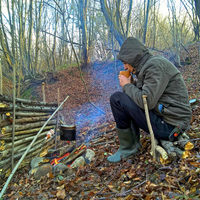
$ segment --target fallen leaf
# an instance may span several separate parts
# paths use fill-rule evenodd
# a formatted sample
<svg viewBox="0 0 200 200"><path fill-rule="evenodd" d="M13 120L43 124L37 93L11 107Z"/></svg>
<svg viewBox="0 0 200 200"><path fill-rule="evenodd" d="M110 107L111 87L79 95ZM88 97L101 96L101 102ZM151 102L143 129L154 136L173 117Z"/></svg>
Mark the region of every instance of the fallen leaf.
<svg viewBox="0 0 200 200"><path fill-rule="evenodd" d="M52 173L48 173L47 177L48 175L48 177L53 179L55 177Z"/></svg>
<svg viewBox="0 0 200 200"><path fill-rule="evenodd" d="M190 162L190 164L196 167L199 167L200 165L200 163L198 162Z"/></svg>
<svg viewBox="0 0 200 200"><path fill-rule="evenodd" d="M23 195L23 193L21 192L19 192L19 195Z"/></svg>
<svg viewBox="0 0 200 200"><path fill-rule="evenodd" d="M160 163L163 164L169 164L171 161L169 159L165 160L161 157L163 156L160 156Z"/></svg>
<svg viewBox="0 0 200 200"><path fill-rule="evenodd" d="M57 197L57 198L61 199L65 199L66 196L65 189L61 189L63 190L59 190L56 195Z"/></svg>
<svg viewBox="0 0 200 200"><path fill-rule="evenodd" d="M188 151L184 151L182 157L183 158L187 158L192 154Z"/></svg>
<svg viewBox="0 0 200 200"><path fill-rule="evenodd" d="M61 190L65 187L64 183L62 186L56 188L57 190Z"/></svg>
<svg viewBox="0 0 200 200"><path fill-rule="evenodd" d="M193 149L194 147L193 143L189 142L185 145L185 150L188 151Z"/></svg>

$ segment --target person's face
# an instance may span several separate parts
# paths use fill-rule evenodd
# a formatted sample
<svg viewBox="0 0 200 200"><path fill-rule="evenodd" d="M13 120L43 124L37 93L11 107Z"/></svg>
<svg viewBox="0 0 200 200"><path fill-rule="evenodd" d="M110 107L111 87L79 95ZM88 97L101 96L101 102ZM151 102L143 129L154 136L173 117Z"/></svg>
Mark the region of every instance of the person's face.
<svg viewBox="0 0 200 200"><path fill-rule="evenodd" d="M131 73L135 74L136 72L135 68L134 68L129 64L123 61L124 67L124 69L129 71Z"/></svg>

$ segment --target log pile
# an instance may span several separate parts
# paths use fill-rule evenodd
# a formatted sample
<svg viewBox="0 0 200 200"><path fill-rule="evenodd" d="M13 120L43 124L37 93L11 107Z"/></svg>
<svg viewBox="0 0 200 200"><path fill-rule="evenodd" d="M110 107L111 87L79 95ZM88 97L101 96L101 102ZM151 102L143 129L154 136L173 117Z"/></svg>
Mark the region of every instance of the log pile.
<svg viewBox="0 0 200 200"><path fill-rule="evenodd" d="M58 105L57 103L48 103L28 100L22 99L17 98L15 105L16 110L15 115L15 126L14 149L14 161L16 162L20 159L35 136L41 128L49 118L53 112L57 109ZM11 165L12 145L13 113L13 99L0 95L0 180L8 176L11 171ZM53 137L46 139L45 138L50 129L54 129L56 125L56 116L50 120L47 125L40 134L30 150L27 155L23 162L20 166L22 167L29 164L30 160L40 152L44 149L50 149L54 143Z"/></svg>

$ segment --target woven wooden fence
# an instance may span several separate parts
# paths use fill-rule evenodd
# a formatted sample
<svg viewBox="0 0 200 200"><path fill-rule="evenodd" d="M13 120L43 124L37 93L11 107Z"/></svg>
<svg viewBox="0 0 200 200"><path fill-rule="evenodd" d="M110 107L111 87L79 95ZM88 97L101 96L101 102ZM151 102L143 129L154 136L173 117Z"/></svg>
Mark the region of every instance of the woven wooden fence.
<svg viewBox="0 0 200 200"><path fill-rule="evenodd" d="M51 115L58 107L58 103L48 103L28 100L22 99L17 98L15 105L15 126L14 149L14 159L15 163L20 159L35 136ZM0 95L0 179L8 177L11 171L12 140L13 120L13 99ZM50 120L37 139L33 145L25 158L21 164L19 168L23 167L29 164L33 157L39 154L39 156L44 156L49 148L54 147L54 141L52 137L47 139L46 137L48 132L52 129L54 129L56 125L57 116L56 116Z"/></svg>

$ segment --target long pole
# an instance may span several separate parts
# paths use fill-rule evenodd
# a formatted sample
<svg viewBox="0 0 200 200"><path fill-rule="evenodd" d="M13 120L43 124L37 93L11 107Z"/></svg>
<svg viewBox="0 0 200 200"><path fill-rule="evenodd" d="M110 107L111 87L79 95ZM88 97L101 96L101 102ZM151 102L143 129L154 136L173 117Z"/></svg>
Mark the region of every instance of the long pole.
<svg viewBox="0 0 200 200"><path fill-rule="evenodd" d="M57 134L58 126L59 116L59 112L58 110L57 117L56 125L55 136L55 149L57 149ZM58 95L58 107L59 105L60 98L59 95L59 87L57 91Z"/></svg>
<svg viewBox="0 0 200 200"><path fill-rule="evenodd" d="M15 92L16 94L15 88L16 90L16 82L15 84L16 80L16 76L15 78L16 74L15 75L16 71L16 67L14 62L13 67L13 119L12 126L13 124L12 133L12 157L11 161L12 165L11 165L12 167L11 168L13 171L14 165L14 145L15 129L15 113L16 109L15 107L16 97Z"/></svg>
<svg viewBox="0 0 200 200"><path fill-rule="evenodd" d="M0 194L0 199L1 199L3 195L6 190L6 189L14 174L25 157L33 144L39 135L47 124L57 112L64 103L68 98L69 96L66 97L66 98L55 111L45 123L35 137L27 149L18 162L15 167L12 171L5 184Z"/></svg>

